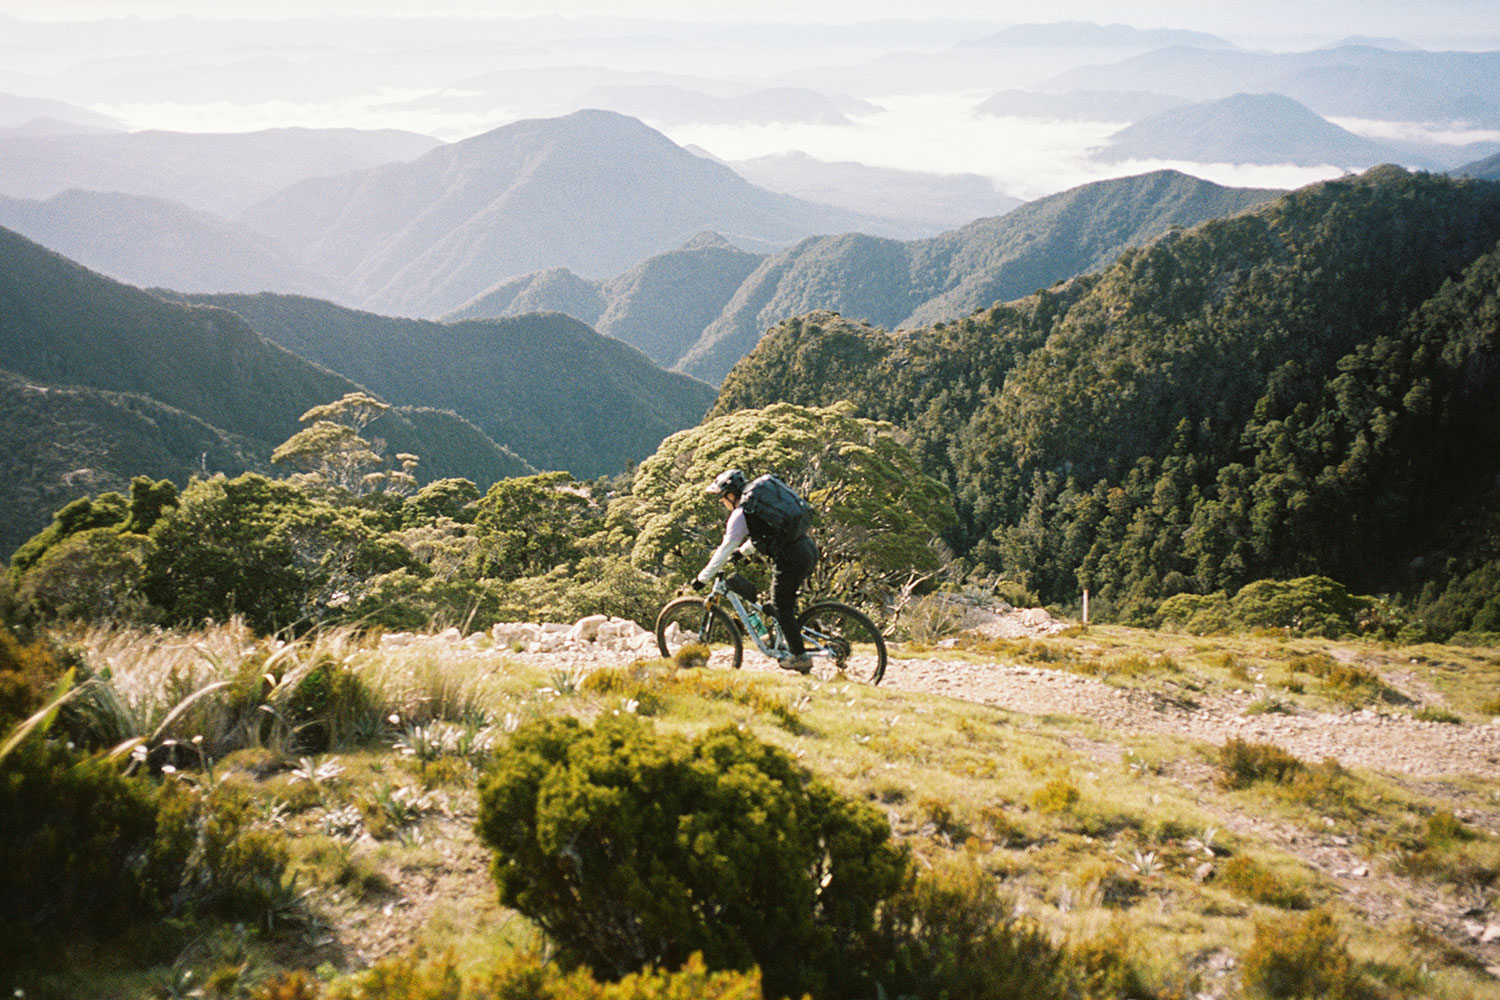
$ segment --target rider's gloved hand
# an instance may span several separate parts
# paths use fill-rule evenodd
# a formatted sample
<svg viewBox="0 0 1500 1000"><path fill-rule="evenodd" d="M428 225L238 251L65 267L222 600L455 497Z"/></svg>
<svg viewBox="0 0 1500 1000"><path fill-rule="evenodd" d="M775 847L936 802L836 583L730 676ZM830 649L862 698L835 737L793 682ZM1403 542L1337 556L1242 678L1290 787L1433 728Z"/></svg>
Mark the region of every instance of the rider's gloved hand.
<svg viewBox="0 0 1500 1000"><path fill-rule="evenodd" d="M694 578L690 584L694 591L701 593L704 589L706 585L704 581Z"/></svg>

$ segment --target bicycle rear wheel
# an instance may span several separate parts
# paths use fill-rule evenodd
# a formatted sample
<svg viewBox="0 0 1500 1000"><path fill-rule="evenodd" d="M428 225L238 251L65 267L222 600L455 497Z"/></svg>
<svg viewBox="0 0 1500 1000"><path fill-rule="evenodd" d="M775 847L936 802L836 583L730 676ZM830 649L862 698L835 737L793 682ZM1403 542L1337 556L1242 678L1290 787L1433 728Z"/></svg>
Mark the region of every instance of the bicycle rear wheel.
<svg viewBox="0 0 1500 1000"><path fill-rule="evenodd" d="M870 684L878 684L883 677L887 663L886 645L880 631L868 617L853 607L837 602L821 602L809 606L798 619L808 654L813 658L814 668L823 663L829 663L848 678Z"/></svg>
<svg viewBox="0 0 1500 1000"><path fill-rule="evenodd" d="M728 615L720 608L710 608L702 597L685 596L673 600L664 606L657 619L655 633L661 656L671 659L681 667L712 666L730 668L740 668L743 656L743 639Z"/></svg>

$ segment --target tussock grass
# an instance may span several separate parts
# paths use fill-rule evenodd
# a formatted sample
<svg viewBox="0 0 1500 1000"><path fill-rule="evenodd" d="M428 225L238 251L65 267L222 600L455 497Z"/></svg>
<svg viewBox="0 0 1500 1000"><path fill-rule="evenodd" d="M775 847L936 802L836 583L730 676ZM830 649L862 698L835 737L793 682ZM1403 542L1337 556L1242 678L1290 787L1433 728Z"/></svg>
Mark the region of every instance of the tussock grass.
<svg viewBox="0 0 1500 1000"><path fill-rule="evenodd" d="M1409 956L1392 951L1390 928L1345 909L1338 888L1240 818L1272 814L1324 836L1329 818L1399 877L1463 892L1493 891L1492 838L1467 823L1414 824L1411 815L1434 816L1500 793L1490 775L1444 789L1307 761L1254 744L1208 749L1173 736L1133 737L1081 719L1029 717L983 705L758 671L678 671L664 659L580 672L564 687L542 668L462 646L385 648L353 631L278 645L227 629L184 635L98 635L84 653L90 663L113 655L112 678L124 673L165 693L135 695L147 718L163 719L179 696L220 679L328 668L357 681L378 723L373 737L350 736L315 754L297 744L302 719L261 729L259 743L218 764L220 778L246 790L294 836L294 865L326 919L380 921L382 907L410 898L411 885L450 871L454 843L443 830L464 830L486 751L459 752L455 741L490 726L496 750L504 747L508 720L563 713L586 719L617 711L654 715L657 727L689 735L726 723L747 727L850 795L874 803L927 871L962 860L1068 950L1078 975L1094 976L1101 996L1240 996L1242 969L1284 961L1254 951L1258 923L1276 910L1327 905L1335 944L1350 956L1346 983L1380 981L1392 996L1500 996L1464 946L1435 926ZM1071 669L1174 693L1276 685L1274 701L1292 708L1342 703L1319 654L1336 665L1352 655L1329 641L1231 636L1190 639L1095 625L1085 632L1037 640L1001 640L932 654ZM461 962L481 963L539 943L536 929L497 908L481 863L461 890L451 889L413 939L432 955L452 950ZM1407 649L1360 644L1351 659L1377 679L1414 671L1459 710L1478 715L1499 671L1483 651L1449 651L1412 663ZM213 702L248 689L250 706L266 702L275 685L252 687L220 689L179 719L183 738L212 722ZM343 774L322 786L290 779L302 759L342 764ZM1200 883L1194 873L1207 860L1217 873ZM445 795L451 818L430 798L432 791ZM336 703L353 703L335 684L329 692ZM1347 683L1360 692L1370 687L1351 672ZM1298 657L1320 666L1291 671ZM219 662L191 649L201 641Z"/></svg>

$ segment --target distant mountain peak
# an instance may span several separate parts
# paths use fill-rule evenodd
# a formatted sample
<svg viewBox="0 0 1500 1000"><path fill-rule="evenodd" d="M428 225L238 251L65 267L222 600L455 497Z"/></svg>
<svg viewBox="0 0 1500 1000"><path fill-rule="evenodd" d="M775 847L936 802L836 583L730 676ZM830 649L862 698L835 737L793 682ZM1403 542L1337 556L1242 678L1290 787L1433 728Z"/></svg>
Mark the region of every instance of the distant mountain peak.
<svg viewBox="0 0 1500 1000"><path fill-rule="evenodd" d="M702 231L683 244L680 250L685 251L691 251L707 249L740 249L731 241L719 233L712 231Z"/></svg>
<svg viewBox="0 0 1500 1000"><path fill-rule="evenodd" d="M1211 34L1179 29L1142 29L1119 23L1110 24L1082 21L1059 21L1016 25L969 44L989 46L1040 46L1118 48L1158 48L1177 45L1213 49L1232 49L1238 47L1222 38Z"/></svg>
<svg viewBox="0 0 1500 1000"><path fill-rule="evenodd" d="M1364 168L1394 158L1390 149L1337 126L1298 101L1279 93L1239 94L1171 109L1144 119L1117 132L1099 158L1109 161L1134 159L1216 163L1297 164L1305 166L1329 165Z"/></svg>

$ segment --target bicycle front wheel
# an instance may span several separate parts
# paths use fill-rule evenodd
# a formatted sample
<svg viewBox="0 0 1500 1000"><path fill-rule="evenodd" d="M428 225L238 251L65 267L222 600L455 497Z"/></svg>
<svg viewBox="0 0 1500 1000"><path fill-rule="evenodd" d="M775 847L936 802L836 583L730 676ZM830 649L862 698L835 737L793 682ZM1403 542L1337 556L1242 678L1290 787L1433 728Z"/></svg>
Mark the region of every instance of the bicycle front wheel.
<svg viewBox="0 0 1500 1000"><path fill-rule="evenodd" d="M809 606L799 618L799 624L808 654L812 656L815 668L821 663L830 663L848 678L870 684L878 684L883 677L888 662L885 642L879 630L866 615L852 607L838 602L821 602Z"/></svg>
<svg viewBox="0 0 1500 1000"><path fill-rule="evenodd" d="M711 608L702 597L684 596L668 603L661 611L656 622L655 633L660 654L680 667L715 666L729 668L740 668L743 655L743 639L727 614L719 608Z"/></svg>

